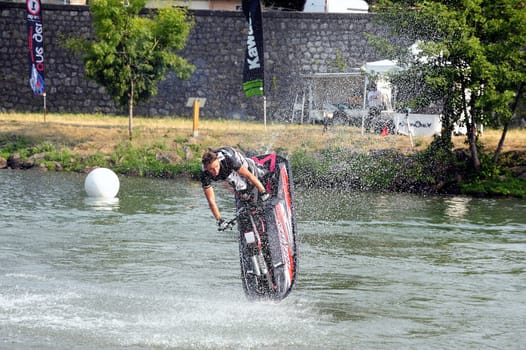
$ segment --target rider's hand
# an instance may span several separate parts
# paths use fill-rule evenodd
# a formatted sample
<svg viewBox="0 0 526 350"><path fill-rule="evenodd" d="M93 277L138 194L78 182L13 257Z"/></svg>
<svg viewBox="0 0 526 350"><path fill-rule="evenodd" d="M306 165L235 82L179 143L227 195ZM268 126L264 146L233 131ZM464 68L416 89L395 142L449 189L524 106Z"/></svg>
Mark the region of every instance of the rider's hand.
<svg viewBox="0 0 526 350"><path fill-rule="evenodd" d="M266 202L269 198L270 200L270 194L265 191L264 191L260 193L260 197L261 201Z"/></svg>
<svg viewBox="0 0 526 350"><path fill-rule="evenodd" d="M225 221L221 218L219 219L217 219L216 224L217 222L217 226L219 231L223 230L225 225Z"/></svg>

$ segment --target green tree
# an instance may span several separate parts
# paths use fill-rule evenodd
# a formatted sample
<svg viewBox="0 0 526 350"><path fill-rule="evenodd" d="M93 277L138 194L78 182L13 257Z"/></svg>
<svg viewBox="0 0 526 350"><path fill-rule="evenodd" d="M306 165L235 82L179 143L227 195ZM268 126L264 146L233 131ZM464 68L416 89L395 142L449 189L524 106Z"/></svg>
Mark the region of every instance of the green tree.
<svg viewBox="0 0 526 350"><path fill-rule="evenodd" d="M173 69L179 78L188 80L195 67L178 55L177 51L183 49L194 22L186 10L179 8L158 9L155 14L138 16L145 5L145 0L131 0L123 2L119 0L94 0L89 2L93 18L94 38L69 38L65 45L73 51L80 54L85 66L86 77L105 87L108 94L114 98L120 108L129 108L129 136L132 140L132 132L133 106L146 100L157 94L157 83L165 78L169 70Z"/></svg>
<svg viewBox="0 0 526 350"><path fill-rule="evenodd" d="M420 53L416 56L410 56L406 45L403 49L398 43L378 39L374 42L389 58L396 58L408 63L408 57L412 57L411 72L418 78L421 94L427 94L420 102L434 99L441 102L443 109L444 138L450 138L453 122L464 122L467 129L467 139L472 157L473 168L479 172L481 168L477 135L477 128L481 125L503 128L501 143L493 158L495 162L503 145L507 128L514 115L518 98L522 95L523 83L526 79L525 53L526 43L526 5L523 0L500 0L395 1L380 0L375 8L378 12L380 23L386 26L397 39L406 43L419 41Z"/></svg>

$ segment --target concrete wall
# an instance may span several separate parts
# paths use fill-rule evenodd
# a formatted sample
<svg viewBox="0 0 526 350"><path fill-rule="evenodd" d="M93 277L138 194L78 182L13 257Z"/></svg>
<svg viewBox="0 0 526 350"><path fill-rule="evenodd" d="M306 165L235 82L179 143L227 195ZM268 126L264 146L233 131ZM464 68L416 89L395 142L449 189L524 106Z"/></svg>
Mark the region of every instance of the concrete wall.
<svg viewBox="0 0 526 350"><path fill-rule="evenodd" d="M323 14L288 12L263 12L265 47L265 92L267 99L267 116L269 120L284 120L290 118L294 96L303 92L306 74L349 71L369 61L378 59L366 40L365 33L379 34L381 30L373 23L371 14ZM244 95L241 86L244 53L243 49L246 38L246 22L241 12L203 11L192 11L196 24L189 38L187 46L181 54L196 66L196 71L189 80L181 81L172 72L159 86L159 93L147 103L136 107L135 114L145 116L191 116L192 110L185 105L189 97L207 97L206 105L201 109L201 116L212 118L263 118L262 98L258 96L247 99ZM47 90L47 107L49 112L127 114L118 110L103 88L90 81L85 80L82 63L61 47L59 42L66 36L91 34L91 16L87 6L50 5L44 4L42 9L44 31L45 71ZM0 112L42 111L43 98L33 96L28 83L29 72L27 50L25 15L25 4L0 2Z"/></svg>

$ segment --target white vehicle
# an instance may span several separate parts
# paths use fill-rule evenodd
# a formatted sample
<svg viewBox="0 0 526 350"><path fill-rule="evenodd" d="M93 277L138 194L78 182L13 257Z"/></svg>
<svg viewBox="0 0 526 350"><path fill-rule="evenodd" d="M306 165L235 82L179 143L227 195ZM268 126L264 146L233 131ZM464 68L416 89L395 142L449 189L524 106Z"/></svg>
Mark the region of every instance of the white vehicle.
<svg viewBox="0 0 526 350"><path fill-rule="evenodd" d="M367 13L369 7L366 1L360 0L307 0L304 7L304 12L314 12L337 13Z"/></svg>

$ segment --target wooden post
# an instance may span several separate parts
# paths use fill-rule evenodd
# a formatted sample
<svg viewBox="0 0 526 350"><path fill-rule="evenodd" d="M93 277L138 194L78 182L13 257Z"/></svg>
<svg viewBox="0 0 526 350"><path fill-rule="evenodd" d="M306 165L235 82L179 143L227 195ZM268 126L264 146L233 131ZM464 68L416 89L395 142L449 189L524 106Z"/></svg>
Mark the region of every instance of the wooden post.
<svg viewBox="0 0 526 350"><path fill-rule="evenodd" d="M198 132L199 114L199 99L197 98L195 98L193 106L193 137L197 137L198 136Z"/></svg>

